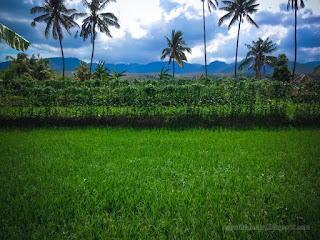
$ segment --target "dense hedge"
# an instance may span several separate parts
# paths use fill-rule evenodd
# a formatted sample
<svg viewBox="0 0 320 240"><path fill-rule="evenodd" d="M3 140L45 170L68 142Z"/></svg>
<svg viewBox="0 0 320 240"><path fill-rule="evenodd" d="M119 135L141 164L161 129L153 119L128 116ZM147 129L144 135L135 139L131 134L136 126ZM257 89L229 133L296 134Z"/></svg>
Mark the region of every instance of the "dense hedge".
<svg viewBox="0 0 320 240"><path fill-rule="evenodd" d="M298 121L302 119L310 121L318 121L320 112L320 84L312 82L296 85L266 79L258 81L251 79L242 78L237 80L229 79L220 79L216 81L205 79L198 81L188 79L166 80L161 81L149 80L129 82L122 80L113 81L91 80L82 82L69 80L59 81L36 81L18 80L10 82L0 88L0 118L15 117L33 118L38 117L62 117L66 118L79 117L89 117L96 118L119 115L124 116L163 116L178 117L185 116L195 119L204 119L210 121L215 121L240 119L247 121L269 119L276 121L283 120Z"/></svg>

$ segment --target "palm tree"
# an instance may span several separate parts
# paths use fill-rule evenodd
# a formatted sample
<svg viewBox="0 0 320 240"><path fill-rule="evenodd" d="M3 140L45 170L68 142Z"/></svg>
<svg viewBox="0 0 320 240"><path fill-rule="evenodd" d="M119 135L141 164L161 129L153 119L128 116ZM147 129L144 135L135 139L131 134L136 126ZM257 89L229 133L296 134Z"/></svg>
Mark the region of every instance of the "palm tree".
<svg viewBox="0 0 320 240"><path fill-rule="evenodd" d="M120 28L117 17L112 13L98 13L106 7L108 3L112 2L116 2L116 0L92 0L90 3L86 0L82 0L84 6L88 8L90 12L89 16L83 20L82 29L80 35L85 41L91 35L92 51L90 69L90 74L92 70L92 64L93 60L96 35L97 35L96 28L98 28L100 32L104 33L111 38L112 38L109 28L111 26L118 28Z"/></svg>
<svg viewBox="0 0 320 240"><path fill-rule="evenodd" d="M173 64L173 79L174 77L175 70L174 65L174 61L176 61L180 67L183 67L183 61L187 61L187 58L184 52L186 51L190 54L192 52L190 48L182 46L187 45L185 41L184 41L182 37L183 33L180 31L175 32L175 30L172 30L172 35L170 40L167 36L166 38L168 43L168 47L164 49L163 48L161 60L163 60L168 56L169 56L169 60L168 67L170 66L172 60Z"/></svg>
<svg viewBox="0 0 320 240"><path fill-rule="evenodd" d="M74 20L74 18L77 14L75 9L67 9L65 5L65 0L45 0L45 4L44 7L37 6L32 8L30 11L31 14L39 13L43 13L45 14L35 18L31 24L32 27L36 26L36 22L45 22L46 24L45 32L45 36L48 40L49 32L52 31L52 35L55 40L59 39L61 51L63 62L63 80L65 73L65 63L63 49L62 45L63 35L63 28L71 35L70 29L74 27L80 27Z"/></svg>
<svg viewBox="0 0 320 240"><path fill-rule="evenodd" d="M292 81L294 80L294 76L296 67L297 49L297 11L299 8L298 4L298 0L288 0L287 9L289 10L291 6L292 11L293 10L294 10L295 16L295 52L294 63L292 75ZM300 8L304 8L305 5L303 0L300 0Z"/></svg>
<svg viewBox="0 0 320 240"><path fill-rule="evenodd" d="M204 30L204 45L205 61L205 74L207 77L207 65L206 48L206 34L205 19L204 2L206 0L200 0L202 1L203 9L203 14ZM211 8L215 10L216 10L218 5L218 1L216 0L215 0L215 4L212 0L207 0L209 12L211 13Z"/></svg>
<svg viewBox="0 0 320 240"><path fill-rule="evenodd" d="M31 73L31 68L29 56L25 53L23 52L19 52L21 53L18 53L16 58L11 56L6 56L6 60L10 60L9 68L12 69L14 68L16 73L20 76L25 73Z"/></svg>
<svg viewBox="0 0 320 240"><path fill-rule="evenodd" d="M249 14L253 14L253 13L257 12L257 8L260 4L256 4L257 0L236 0L232 1L223 1L223 3L227 6L219 9L229 12L227 14L220 18L218 23L220 27L226 20L232 18L230 23L229 23L228 27L229 31L231 27L236 21L240 22L238 24L237 47L236 45L235 69L235 80L237 76L237 63L238 47L239 39L240 27L242 22L244 18L246 18L248 22L258 28L260 27L254 22L254 21Z"/></svg>
<svg viewBox="0 0 320 240"><path fill-rule="evenodd" d="M273 43L268 37L265 41L260 38L257 42L253 41L252 40L252 45L246 44L246 45L249 50L243 63L239 66L239 70L241 71L246 64L247 66L250 62L251 63L248 69L252 69L255 71L256 79L260 80L261 78L261 69L263 68L264 72L266 72L265 68L265 64L272 67L277 58L272 56L268 56L265 54L270 54L276 50L275 43Z"/></svg>

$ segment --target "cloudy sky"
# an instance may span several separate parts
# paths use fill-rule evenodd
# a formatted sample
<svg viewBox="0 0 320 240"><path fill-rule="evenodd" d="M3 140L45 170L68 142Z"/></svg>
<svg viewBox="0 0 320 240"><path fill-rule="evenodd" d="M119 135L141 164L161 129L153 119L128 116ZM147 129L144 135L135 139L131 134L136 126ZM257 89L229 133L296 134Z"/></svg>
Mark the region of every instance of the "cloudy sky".
<svg viewBox="0 0 320 240"><path fill-rule="evenodd" d="M170 36L172 29L181 30L184 34L184 38L193 51L188 57L189 62L204 64L202 5L201 0L117 0L116 4L111 2L103 12L113 12L119 19L120 29L110 28L113 38L109 38L105 35L99 33L96 41L94 61L104 60L108 63L147 63L160 60L162 49L166 47L166 41L165 36ZM264 39L268 37L277 44L277 50L274 55L285 53L291 61L294 56L294 11L287 11L286 6L287 0L258 0L259 5L258 12L252 16L260 27L259 29L244 22L241 27L239 47L239 59L244 58L248 49L244 45L256 41L260 37ZM30 24L37 15L30 15L30 9L35 6L43 6L44 0L11 0L2 1L0 11L0 22L17 32L32 43L26 54L39 54L44 57L61 57L59 42L53 39L51 34L47 40L44 35L45 24L42 23L33 28ZM298 11L298 62L320 61L320 0L304 0L306 7ZM233 26L228 32L227 24L218 27L218 19L226 13L220 10L214 11L211 15L206 8L207 46L208 62L219 60L229 63L234 61L236 42L237 26ZM89 62L92 48L89 40L84 41L80 38L76 39L64 32L64 38L63 42L65 57L75 57ZM19 52L2 43L0 47L0 62L5 61L5 56L10 55L14 56ZM86 12L80 0L66 0L67 7L76 9L80 12Z"/></svg>

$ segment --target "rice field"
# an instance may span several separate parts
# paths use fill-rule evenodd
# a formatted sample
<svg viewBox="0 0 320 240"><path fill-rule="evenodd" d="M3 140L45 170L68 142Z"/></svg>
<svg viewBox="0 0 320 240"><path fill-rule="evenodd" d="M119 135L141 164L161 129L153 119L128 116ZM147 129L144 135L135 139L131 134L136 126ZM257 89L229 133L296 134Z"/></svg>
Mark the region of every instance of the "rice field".
<svg viewBox="0 0 320 240"><path fill-rule="evenodd" d="M223 128L178 130L158 129L108 128L97 127L81 128L67 128L0 128L0 233L1 239L271 239L318 239L320 235L320 147L320 129L297 129L293 128L237 130Z"/></svg>

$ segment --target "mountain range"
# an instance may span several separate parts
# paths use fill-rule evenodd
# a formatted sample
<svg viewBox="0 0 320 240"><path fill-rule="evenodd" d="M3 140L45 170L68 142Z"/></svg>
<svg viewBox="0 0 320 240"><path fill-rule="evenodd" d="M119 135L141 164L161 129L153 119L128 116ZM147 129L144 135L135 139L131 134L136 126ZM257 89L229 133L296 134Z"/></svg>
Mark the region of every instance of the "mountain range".
<svg viewBox="0 0 320 240"><path fill-rule="evenodd" d="M162 68L167 69L168 65L168 62L162 62L153 62L146 64L139 64L135 63L125 64L115 64L115 68L117 72L127 71L125 73L151 73L160 72ZM208 64L208 73L232 73L234 70L234 63L229 64L224 62L219 61L215 61ZM175 72L178 74L195 73L205 72L205 66L200 64L184 63L184 67L180 68L176 63ZM309 62L302 64L297 62L296 69L296 73L309 73L313 71L316 66L320 65L320 61L315 61L313 62ZM76 67L80 65L80 60L77 58L65 58L65 65L66 71L74 72ZM58 70L58 71L62 71L62 60L61 56L56 58L47 58L50 62L50 67ZM5 62L0 62L0 70L8 69L10 61ZM292 71L293 66L293 62L289 62L288 65L289 70ZM106 64L104 65L112 71L113 67L113 64ZM266 67L266 72L271 73L273 69L270 67ZM98 63L93 63L93 70L97 67ZM248 69L244 67L243 72L253 72L246 70ZM238 63L241 64L243 60Z"/></svg>

